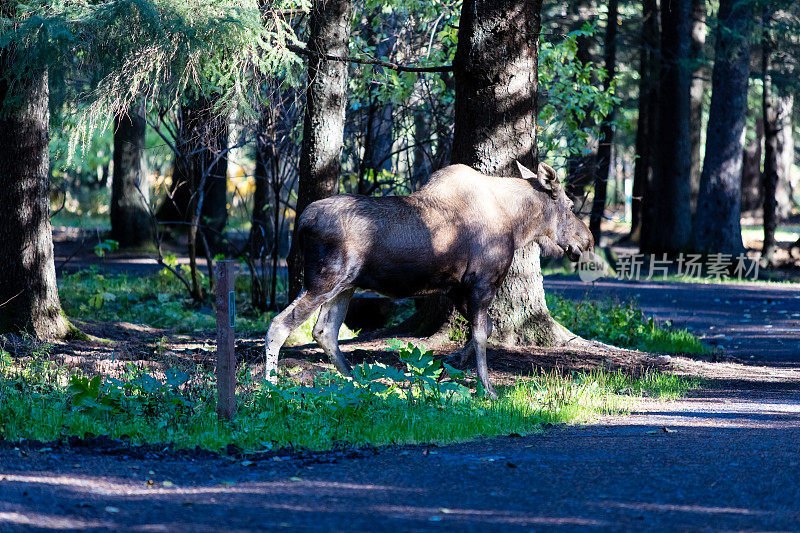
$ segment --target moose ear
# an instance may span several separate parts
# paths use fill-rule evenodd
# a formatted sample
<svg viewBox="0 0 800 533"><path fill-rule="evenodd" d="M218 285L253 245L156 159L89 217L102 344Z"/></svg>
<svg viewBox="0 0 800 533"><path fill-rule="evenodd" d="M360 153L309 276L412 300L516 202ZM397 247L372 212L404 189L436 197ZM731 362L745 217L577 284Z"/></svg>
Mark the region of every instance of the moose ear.
<svg viewBox="0 0 800 533"><path fill-rule="evenodd" d="M557 187L560 183L557 176L556 172L553 168L548 165L544 163L539 163L537 177L541 184L546 187L552 189Z"/></svg>
<svg viewBox="0 0 800 533"><path fill-rule="evenodd" d="M519 169L522 178L527 180L537 178L537 174L532 171L523 165L517 160L517 165Z"/></svg>

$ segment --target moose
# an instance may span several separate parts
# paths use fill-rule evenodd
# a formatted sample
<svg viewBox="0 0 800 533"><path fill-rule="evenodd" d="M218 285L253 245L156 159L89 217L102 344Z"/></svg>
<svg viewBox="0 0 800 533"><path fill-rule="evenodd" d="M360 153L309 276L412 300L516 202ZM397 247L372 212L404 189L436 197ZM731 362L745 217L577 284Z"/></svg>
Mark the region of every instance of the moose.
<svg viewBox="0 0 800 533"><path fill-rule="evenodd" d="M572 261L578 261L581 252L593 250L593 237L586 225L572 212L573 204L566 194L553 168L541 162L536 173L518 163L522 178L504 178L485 175L465 165L452 165L435 172L425 186L407 196L370 197L342 194L311 203L299 217L297 234L304 258L304 290L290 305L273 319L266 338L267 369L276 368L279 351L290 334L319 308L320 312L313 330L313 337L339 372L351 376L351 368L338 346L338 334L355 289L372 290L394 299L437 293L447 295L470 323L478 376L487 394L494 399L496 394L490 382L486 358L486 344L492 328L488 310L497 291L507 274L516 250L535 242L540 246L542 255L557 256L564 254Z"/></svg>

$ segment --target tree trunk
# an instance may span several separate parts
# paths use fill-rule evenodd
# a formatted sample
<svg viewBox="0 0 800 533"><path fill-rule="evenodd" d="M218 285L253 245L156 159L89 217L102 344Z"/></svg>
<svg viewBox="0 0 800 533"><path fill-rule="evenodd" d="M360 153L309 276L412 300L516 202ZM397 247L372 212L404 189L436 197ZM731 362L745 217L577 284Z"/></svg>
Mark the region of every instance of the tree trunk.
<svg viewBox="0 0 800 533"><path fill-rule="evenodd" d="M274 149L273 137L272 133L275 118L274 107L270 106L262 110L256 137L255 156L256 162L254 176L255 184L253 209L251 219L251 228L249 236L250 252L253 257L259 258L271 252L267 235L272 234L269 208L271 195L270 178L277 154Z"/></svg>
<svg viewBox="0 0 800 533"><path fill-rule="evenodd" d="M745 146L743 151L741 189L741 212L760 211L763 207L762 184L762 173L761 169L762 159L762 147L764 139L764 123L762 117L755 117L754 122L754 131L751 139L749 135L745 134Z"/></svg>
<svg viewBox="0 0 800 533"><path fill-rule="evenodd" d="M742 136L746 119L747 92L750 69L749 38L752 12L750 3L734 0L721 0L718 17L719 25L715 48L715 62L712 77L712 96L706 138L706 150L694 229L694 248L701 253L743 253L740 217L740 185L742 165Z"/></svg>
<svg viewBox="0 0 800 533"><path fill-rule="evenodd" d="M637 157L635 161L632 197L632 217L630 238L635 241L640 241L642 221L649 218L648 211L652 211L652 196L650 192L654 164L653 147L657 123L658 86L659 66L660 62L659 23L657 0L643 0L642 11L641 50L639 72L640 76L637 129L635 143L635 150Z"/></svg>
<svg viewBox="0 0 800 533"><path fill-rule="evenodd" d="M366 110L366 126L363 155L360 163L357 193L369 195L375 191L377 184L377 179L369 180L370 171L375 177L382 171L391 171L391 157L393 142L393 123L392 119L394 107L390 101L382 103L377 84L371 82L368 91L369 105ZM386 58L390 56L394 45L396 28L394 17L392 15L386 25L385 31L387 36L376 43L376 39L381 39L380 30L372 30L372 25L368 24L370 32L369 40L374 44L376 56L380 58ZM383 71L383 67L373 67L379 76Z"/></svg>
<svg viewBox="0 0 800 533"><path fill-rule="evenodd" d="M662 3L661 18L660 86L659 91L655 162L652 190L652 200L653 216L643 224L640 243L642 251L652 253L677 253L684 250L691 237L691 102L690 98L691 76L689 65L691 38L690 10L692 0L675 0Z"/></svg>
<svg viewBox="0 0 800 533"><path fill-rule="evenodd" d="M338 193L347 95L347 63L327 60L315 55L308 58L308 84L306 94L306 104L299 174L298 196L295 218L295 223L306 207L315 201ZM319 54L341 56L347 56L352 6L350 0L314 0L311 9L308 49ZM301 251L296 238L293 238L288 260L289 272L289 301L293 301L300 292L303 280Z"/></svg>
<svg viewBox="0 0 800 533"><path fill-rule="evenodd" d="M590 220L590 229L598 246L602 246L601 241L602 234L601 229L602 220L604 215L614 133L612 110L601 125L600 132L600 143L598 149L598 165L594 185L594 195ZM608 14L605 38L605 67L607 76L604 82L604 90L608 91L615 75L616 65L616 42L618 11L618 0L610 0L608 4Z"/></svg>
<svg viewBox="0 0 800 533"><path fill-rule="evenodd" d="M467 164L486 174L501 176L517 176L516 160L531 168L536 168L536 100L538 85L538 52L542 0L479 0L464 3L461 16L458 45L454 62L456 87L453 162ZM490 312L494 325L494 340L506 344L530 344L553 345L566 341L568 333L551 318L545 303L539 261L539 246L533 245L516 253L506 280L500 289Z"/></svg>
<svg viewBox="0 0 800 533"><path fill-rule="evenodd" d="M707 14L706 0L691 0L691 47L690 51L692 68L690 93L691 105L690 133L691 137L691 203L692 213L695 210L699 188L701 169L700 153L702 132L702 123L705 67L703 63L705 59L704 50L707 32L706 20Z"/></svg>
<svg viewBox="0 0 800 533"><path fill-rule="evenodd" d="M392 133L392 119L393 107L391 103L381 103L378 99L377 95L373 94L367 111L367 125L365 135L363 156L360 164L357 194L371 195L377 187L377 175L382 171L391 171L391 156L393 140ZM371 172L373 176L373 180L368 179ZM375 93L375 88L370 90Z"/></svg>
<svg viewBox="0 0 800 533"><path fill-rule="evenodd" d="M426 112L422 109L415 109L413 113L414 117L414 143L411 178L412 188L416 191L426 184L432 172L432 164L433 160L432 153L433 148L431 140L432 136L429 119Z"/></svg>
<svg viewBox="0 0 800 533"><path fill-rule="evenodd" d="M794 102L794 95L785 90L775 93L775 101L776 117L778 128L777 142L778 160L778 179L776 197L777 221L785 220L789 217L795 205L793 193L796 186L791 179L792 168L795 158L792 117Z"/></svg>
<svg viewBox="0 0 800 533"><path fill-rule="evenodd" d="M221 246L222 232L227 222L227 161L228 127L227 117L216 115L214 97L203 96L180 107L177 119L178 135L170 195L164 200L156 216L160 222L188 229L195 215L195 207L202 201L199 225L211 248L216 249Z"/></svg>
<svg viewBox="0 0 800 533"><path fill-rule="evenodd" d="M0 48L0 149L0 210L4 220L0 227L0 255L4 262L0 282L0 333L27 331L40 339L52 339L64 337L69 331L70 326L61 309L57 288L53 251L49 198L49 139L48 80L46 72L35 72L22 80L17 88L19 98L11 98L9 85L1 75L12 71L14 56L19 52Z"/></svg>
<svg viewBox="0 0 800 533"><path fill-rule="evenodd" d="M121 247L140 247L152 242L152 227L149 206L150 191L147 177L143 169L143 153L145 145L145 131L146 123L144 117L132 111L114 118L114 165L110 211L111 235L114 240L118 241Z"/></svg>
<svg viewBox="0 0 800 533"><path fill-rule="evenodd" d="M771 61L772 45L769 30L765 28L762 43L762 52L761 63L763 75L762 107L764 131L764 167L762 179L763 225L764 237L762 251L762 258L768 265L772 262L776 247L775 234L777 223L776 189L779 177L778 144L779 127L776 107L772 91ZM763 22L767 27L771 17L769 8L765 7Z"/></svg>

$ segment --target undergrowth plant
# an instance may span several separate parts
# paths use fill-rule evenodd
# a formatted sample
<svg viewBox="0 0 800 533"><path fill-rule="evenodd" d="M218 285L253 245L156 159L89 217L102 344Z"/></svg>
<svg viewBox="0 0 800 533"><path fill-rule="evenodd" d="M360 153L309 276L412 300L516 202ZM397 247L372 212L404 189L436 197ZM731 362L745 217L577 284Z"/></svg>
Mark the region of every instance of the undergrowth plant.
<svg viewBox="0 0 800 533"><path fill-rule="evenodd" d="M63 307L67 315L75 319L116 322L123 321L141 324L157 328L173 329L179 333L213 332L217 326L214 312L210 305L199 306L188 297L184 287L167 268L150 276L104 273L95 268L64 275L59 284L59 291ZM265 335L274 312L261 313L249 306L249 276L239 276L236 281L237 307L236 330L247 333ZM287 344L304 344L314 342L311 333L316 316L315 314L287 340ZM343 325L339 339L355 338L355 333ZM174 258L164 258L173 268L188 269L187 265L179 265ZM208 277L201 272L197 272L203 285L208 289Z"/></svg>
<svg viewBox="0 0 800 533"><path fill-rule="evenodd" d="M608 301L599 303L590 301L574 301L552 295L546 295L547 306L555 319L570 330L584 338L596 340L624 348L630 348L649 352L679 354L709 354L712 350L687 330L674 328L668 323L662 325L657 323L631 302L621 304Z"/></svg>
<svg viewBox="0 0 800 533"><path fill-rule="evenodd" d="M645 395L672 399L684 393L694 383L682 377L649 372L634 378L618 372L599 371L574 373L542 372L500 389L500 399L491 401L469 388L475 380L437 359L421 347L393 342L403 368L370 363L355 366L353 379L331 372L318 373L310 386L294 380L292 371L282 374L276 384L254 379L246 369L239 372L238 415L231 423L216 418L213 374L200 370L193 375L169 369L160 379L128 363L122 379L87 376L77 371L28 358L22 360L0 351L0 439L13 440L24 438L50 441L69 436L107 435L112 438L125 438L134 443L169 443L181 448L198 446L217 451L233 444L246 451L261 451L289 446L326 449L339 444L366 445L455 442L486 436L539 431L543 424L583 421L604 413L626 412L632 398Z"/></svg>

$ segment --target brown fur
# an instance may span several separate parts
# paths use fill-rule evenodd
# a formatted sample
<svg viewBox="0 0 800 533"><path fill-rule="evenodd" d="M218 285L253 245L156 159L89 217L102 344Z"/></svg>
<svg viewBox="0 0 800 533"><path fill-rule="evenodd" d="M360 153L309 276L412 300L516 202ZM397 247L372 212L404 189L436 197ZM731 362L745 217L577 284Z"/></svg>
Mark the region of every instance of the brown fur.
<svg viewBox="0 0 800 533"><path fill-rule="evenodd" d="M340 371L348 373L349 367L339 351L336 338L351 292L356 288L372 290L393 297L405 297L431 293L446 293L472 323L479 375L488 393L493 394L485 361L485 341L491 329L486 312L499 286L504 280L516 250L535 242L539 244L544 255L566 254L576 261L581 251L593 248L591 234L585 224L572 213L572 205L560 185L552 168L541 164L537 175L520 165L523 178L503 178L487 176L463 165L452 165L434 173L426 186L412 195L375 198L352 195L339 195L312 203L299 218L299 235L304 253L305 291L272 323L267 339L268 360L277 361L277 352L288 334L321 304L323 308L315 330L315 337Z"/></svg>

